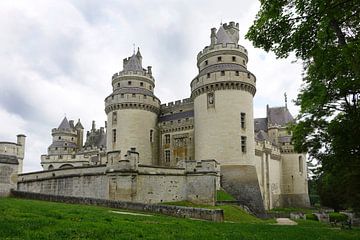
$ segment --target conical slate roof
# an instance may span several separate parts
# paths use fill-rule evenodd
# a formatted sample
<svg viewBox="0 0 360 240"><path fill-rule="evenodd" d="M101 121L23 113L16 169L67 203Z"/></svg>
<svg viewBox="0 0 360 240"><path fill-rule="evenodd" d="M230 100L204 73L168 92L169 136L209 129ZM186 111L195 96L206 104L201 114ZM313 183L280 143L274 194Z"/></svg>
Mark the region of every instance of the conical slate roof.
<svg viewBox="0 0 360 240"><path fill-rule="evenodd" d="M75 126L76 129L84 129L83 125L81 123L79 118L78 121L76 125Z"/></svg>
<svg viewBox="0 0 360 240"><path fill-rule="evenodd" d="M124 66L124 71L143 71L142 64L141 65L141 60L134 54L133 54L128 61Z"/></svg>
<svg viewBox="0 0 360 240"><path fill-rule="evenodd" d="M223 44L230 43L234 43L231 39L227 32L225 30L223 26L220 26L220 27L216 35L217 39L217 43L221 43Z"/></svg>
<svg viewBox="0 0 360 240"><path fill-rule="evenodd" d="M69 123L66 117L64 117L64 118L60 124L58 128L59 129L70 129L71 128Z"/></svg>

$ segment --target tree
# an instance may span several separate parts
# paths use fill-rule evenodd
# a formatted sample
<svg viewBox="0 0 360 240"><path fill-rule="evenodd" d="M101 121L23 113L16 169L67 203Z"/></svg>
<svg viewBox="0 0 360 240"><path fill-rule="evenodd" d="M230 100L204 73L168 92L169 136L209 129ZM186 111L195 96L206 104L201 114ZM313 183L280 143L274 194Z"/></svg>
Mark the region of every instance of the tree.
<svg viewBox="0 0 360 240"><path fill-rule="evenodd" d="M308 151L311 159L316 159L320 164L317 172L318 188L322 203L337 208L351 207L359 211L360 205L360 108L360 5L358 0L261 0L261 7L253 24L250 28L246 36L254 45L268 51L272 51L280 58L288 57L290 53L294 53L297 58L303 62L304 68L303 85L295 103L300 106L300 112L297 118L297 123L292 127L295 149L301 152Z"/></svg>

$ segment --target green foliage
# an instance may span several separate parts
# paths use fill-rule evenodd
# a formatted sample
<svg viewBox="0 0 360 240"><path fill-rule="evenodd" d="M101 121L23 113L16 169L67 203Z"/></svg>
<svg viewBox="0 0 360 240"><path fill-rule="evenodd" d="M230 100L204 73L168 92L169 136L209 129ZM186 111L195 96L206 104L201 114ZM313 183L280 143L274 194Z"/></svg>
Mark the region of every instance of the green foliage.
<svg viewBox="0 0 360 240"><path fill-rule="evenodd" d="M303 85L296 101L301 110L297 119L298 123L292 127L295 149L300 152L309 152L310 158L318 161L320 167L316 170L319 194L322 203L335 208L345 208L350 207L360 211L360 108L360 5L357 0L316 0L312 1L272 0L262 0L261 7L254 23L247 34L247 38L253 41L254 45L273 52L280 58L286 57L293 52L304 64L304 72Z"/></svg>
<svg viewBox="0 0 360 240"><path fill-rule="evenodd" d="M223 190L218 190L217 193L217 201L232 201L237 200L234 197Z"/></svg>
<svg viewBox="0 0 360 240"><path fill-rule="evenodd" d="M77 205L8 198L0 198L0 239L126 239L231 239L254 240L287 239L298 240L315 239L332 240L345 239L354 240L360 238L360 229L354 229L350 231L345 231L338 229L329 230L329 225L313 221L298 221L299 225L295 226L278 226L272 222L259 220L241 211L232 216L235 221L220 223L179 218L153 214L146 216L123 215L111 212L112 209L91 206ZM223 206L230 212L238 211L232 206ZM237 214L239 222L235 219ZM116 209L113 211L125 211Z"/></svg>
<svg viewBox="0 0 360 240"><path fill-rule="evenodd" d="M306 220L309 220L318 221L318 218L316 217L317 216L311 213L307 213L309 214L306 214Z"/></svg>
<svg viewBox="0 0 360 240"><path fill-rule="evenodd" d="M310 201L311 206L319 205L320 203L320 197L318 193L317 184L317 183L316 179L309 179L308 182L309 195Z"/></svg>
<svg viewBox="0 0 360 240"><path fill-rule="evenodd" d="M331 213L329 213L330 222L343 222L348 220L348 216L344 214L335 212Z"/></svg>

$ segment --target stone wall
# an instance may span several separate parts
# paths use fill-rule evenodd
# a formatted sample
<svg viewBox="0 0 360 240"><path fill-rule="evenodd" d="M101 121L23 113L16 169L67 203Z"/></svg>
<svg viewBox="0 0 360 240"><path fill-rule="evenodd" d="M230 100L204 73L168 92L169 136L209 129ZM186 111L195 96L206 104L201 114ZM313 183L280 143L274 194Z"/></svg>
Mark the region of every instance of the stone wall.
<svg viewBox="0 0 360 240"><path fill-rule="evenodd" d="M257 176L255 166L247 165L225 165L221 167L221 185L224 190L233 196L244 205L248 207L255 213L259 216L262 216L265 212L264 206Z"/></svg>
<svg viewBox="0 0 360 240"><path fill-rule="evenodd" d="M215 203L216 188L215 185L218 174L216 171L216 162L212 160L197 163L197 169L202 171L187 171L186 168L172 168L160 167L132 164L127 160L123 160L111 166L83 167L68 169L61 169L23 174L19 175L18 190L28 192L42 193L47 194L105 199L138 202L145 203L155 203L181 201L191 201L196 203L211 204Z"/></svg>
<svg viewBox="0 0 360 240"><path fill-rule="evenodd" d="M15 159L16 162L13 162L5 161L5 159L1 158L1 154L0 157L0 197L4 196L8 196L10 193L10 189L16 189L17 179L18 166L16 158Z"/></svg>
<svg viewBox="0 0 360 240"><path fill-rule="evenodd" d="M107 207L112 208L116 208L133 210L137 211L159 213L172 216L184 218L184 217L189 218L202 219L211 221L220 222L224 221L224 217L223 210L219 209L208 209L187 207L175 206L162 205L148 204L129 202L121 201L116 201L100 199L81 197L73 197L60 195L56 195L33 193L29 192L17 191L12 191L12 195L16 197L32 199L58 202L94 205Z"/></svg>

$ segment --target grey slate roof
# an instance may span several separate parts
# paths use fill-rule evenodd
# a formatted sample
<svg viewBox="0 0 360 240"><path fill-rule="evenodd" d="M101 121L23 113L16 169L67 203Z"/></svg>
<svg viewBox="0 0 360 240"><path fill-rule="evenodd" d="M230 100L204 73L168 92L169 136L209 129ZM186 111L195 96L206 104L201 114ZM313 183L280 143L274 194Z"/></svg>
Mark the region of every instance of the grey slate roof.
<svg viewBox="0 0 360 240"><path fill-rule="evenodd" d="M254 128L255 132L260 131L260 130L267 131L267 118L255 118L254 121Z"/></svg>
<svg viewBox="0 0 360 240"><path fill-rule="evenodd" d="M124 71L143 71L143 70L140 59L134 54L133 54L128 61L124 66Z"/></svg>
<svg viewBox="0 0 360 240"><path fill-rule="evenodd" d="M0 163L11 164L19 164L17 157L12 155L8 155L0 154Z"/></svg>
<svg viewBox="0 0 360 240"><path fill-rule="evenodd" d="M76 129L84 129L83 125L81 123L79 118L78 121L76 125L75 126Z"/></svg>
<svg viewBox="0 0 360 240"><path fill-rule="evenodd" d="M261 130L255 133L255 139L258 140L262 141L266 140L269 140L267 133L268 132L263 131L265 130Z"/></svg>
<svg viewBox="0 0 360 240"><path fill-rule="evenodd" d="M160 116L159 118L159 122L161 122L175 120L186 118L192 118L194 115L194 111L192 110L190 111L175 113L171 115Z"/></svg>
<svg viewBox="0 0 360 240"><path fill-rule="evenodd" d="M221 43L223 44L230 43L234 43L226 32L223 26L221 25L219 28L219 29L216 35L217 39L217 43Z"/></svg>
<svg viewBox="0 0 360 240"><path fill-rule="evenodd" d="M278 141L281 143L290 143L291 141L291 136L280 136L279 138L278 136Z"/></svg>
<svg viewBox="0 0 360 240"><path fill-rule="evenodd" d="M288 107L277 107L273 108L269 108L267 114L268 119L268 123L271 125L277 125L284 126L288 124L289 122L293 122L294 120L293 116L291 114L287 108Z"/></svg>
<svg viewBox="0 0 360 240"><path fill-rule="evenodd" d="M60 124L58 128L59 129L70 129L71 128L69 123L66 117L64 117L64 118Z"/></svg>

